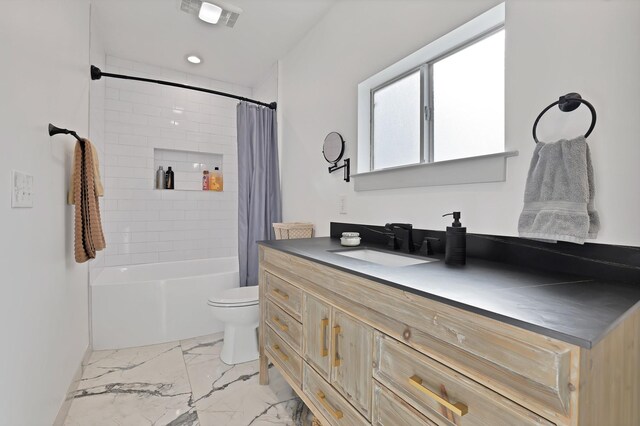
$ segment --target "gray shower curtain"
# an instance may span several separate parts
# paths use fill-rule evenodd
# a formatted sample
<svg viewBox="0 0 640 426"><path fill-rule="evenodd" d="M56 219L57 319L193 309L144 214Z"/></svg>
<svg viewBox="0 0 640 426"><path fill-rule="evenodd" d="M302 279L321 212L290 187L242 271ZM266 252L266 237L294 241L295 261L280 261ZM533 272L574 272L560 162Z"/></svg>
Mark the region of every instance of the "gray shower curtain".
<svg viewBox="0 0 640 426"><path fill-rule="evenodd" d="M238 222L239 238L238 242L240 281L240 286L258 285L258 252L257 241L271 239L273 235L272 223L281 221L281 200L278 159L276 110L240 101L237 108L238 165L239 187L239 198Z"/></svg>

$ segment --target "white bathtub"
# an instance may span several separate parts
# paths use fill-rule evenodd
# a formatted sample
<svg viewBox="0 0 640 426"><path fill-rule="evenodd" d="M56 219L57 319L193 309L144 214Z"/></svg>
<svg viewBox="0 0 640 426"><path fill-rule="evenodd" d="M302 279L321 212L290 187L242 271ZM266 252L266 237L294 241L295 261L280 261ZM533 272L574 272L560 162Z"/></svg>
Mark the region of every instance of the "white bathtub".
<svg viewBox="0 0 640 426"><path fill-rule="evenodd" d="M152 344L188 338L223 331L223 324L215 320L211 314L207 301L209 297L225 289L239 286L238 260L236 257L136 265L124 267L106 267L91 285L91 312L93 345L94 349L114 349Z"/></svg>

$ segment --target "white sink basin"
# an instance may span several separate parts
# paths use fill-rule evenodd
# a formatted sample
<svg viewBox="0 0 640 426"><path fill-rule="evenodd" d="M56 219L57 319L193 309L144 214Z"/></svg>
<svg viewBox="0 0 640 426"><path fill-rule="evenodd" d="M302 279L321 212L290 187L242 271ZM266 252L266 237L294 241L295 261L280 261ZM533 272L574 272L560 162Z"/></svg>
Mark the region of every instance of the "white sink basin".
<svg viewBox="0 0 640 426"><path fill-rule="evenodd" d="M362 249L358 249L339 251L333 252L336 254L357 259L380 265L392 267L400 267L428 263L437 259L427 259L391 253L364 248Z"/></svg>

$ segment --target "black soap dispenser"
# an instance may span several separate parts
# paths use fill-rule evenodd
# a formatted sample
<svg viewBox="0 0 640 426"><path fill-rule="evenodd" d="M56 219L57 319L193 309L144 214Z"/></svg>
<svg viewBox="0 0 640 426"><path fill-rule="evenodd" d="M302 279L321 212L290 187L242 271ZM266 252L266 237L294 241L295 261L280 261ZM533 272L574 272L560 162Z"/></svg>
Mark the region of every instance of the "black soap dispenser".
<svg viewBox="0 0 640 426"><path fill-rule="evenodd" d="M443 215L443 217L453 215L454 221L451 226L446 229L445 261L446 264L451 265L465 265L466 261L466 227L462 227L460 220L461 214L460 212L454 212Z"/></svg>

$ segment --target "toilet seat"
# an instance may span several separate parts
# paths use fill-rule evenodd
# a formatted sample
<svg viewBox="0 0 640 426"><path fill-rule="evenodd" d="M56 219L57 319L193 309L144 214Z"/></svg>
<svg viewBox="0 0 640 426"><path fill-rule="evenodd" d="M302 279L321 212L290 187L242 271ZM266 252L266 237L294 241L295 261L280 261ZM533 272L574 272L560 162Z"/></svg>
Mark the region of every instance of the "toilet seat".
<svg viewBox="0 0 640 426"><path fill-rule="evenodd" d="M258 286L248 286L246 287L239 287L226 290L217 295L210 297L208 301L208 305L222 308L243 307L257 305L259 302L259 291Z"/></svg>

